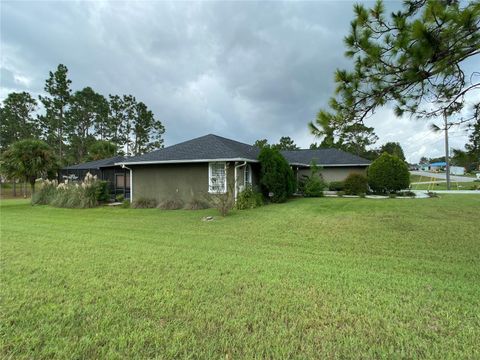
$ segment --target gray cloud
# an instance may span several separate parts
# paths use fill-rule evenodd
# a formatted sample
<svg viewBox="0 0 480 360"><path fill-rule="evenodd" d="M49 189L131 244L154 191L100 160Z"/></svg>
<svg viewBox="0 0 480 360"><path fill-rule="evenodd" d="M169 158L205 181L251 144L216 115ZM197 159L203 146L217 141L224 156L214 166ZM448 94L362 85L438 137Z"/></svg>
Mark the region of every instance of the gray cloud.
<svg viewBox="0 0 480 360"><path fill-rule="evenodd" d="M166 126L166 143L170 144L207 133L215 133L250 143L259 138L275 141L283 135L290 135L303 147L314 141L307 128L307 122L314 119L319 108L325 105L334 88L333 73L336 68L350 66L343 56L344 49L342 40L349 30L349 23L353 16L352 3L348 2L168 2L42 2L2 2L1 25L0 97L4 98L9 91L29 89L34 94L41 93L47 74L61 62L68 66L74 89L91 86L103 94L131 94L146 103ZM389 110L378 112L371 120L382 142L400 141L412 161L425 154L435 156L442 152L441 139L436 143L426 124L406 119L396 119ZM422 133L432 144L423 150L418 144L410 145L412 138ZM461 147L466 139L460 136L453 146Z"/></svg>

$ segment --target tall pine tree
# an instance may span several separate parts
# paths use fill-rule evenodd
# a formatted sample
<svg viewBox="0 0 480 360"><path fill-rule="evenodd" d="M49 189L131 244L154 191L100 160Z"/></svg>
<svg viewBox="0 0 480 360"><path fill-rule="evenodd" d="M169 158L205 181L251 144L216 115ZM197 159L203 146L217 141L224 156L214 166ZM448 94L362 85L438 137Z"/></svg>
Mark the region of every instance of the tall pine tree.
<svg viewBox="0 0 480 360"><path fill-rule="evenodd" d="M61 164L65 162L65 143L69 126L66 115L69 105L72 92L70 88L71 80L68 79L68 69L64 64L59 64L55 72L50 72L49 77L46 81L44 89L48 95L46 96L39 96L40 101L42 102L46 112L45 115L39 117L43 134L48 143L52 145Z"/></svg>
<svg viewBox="0 0 480 360"><path fill-rule="evenodd" d="M0 108L0 145L2 152L11 144L20 140L36 138L40 135L40 130L38 122L34 115L34 114L37 109L37 102L28 92L11 92L7 97Z"/></svg>

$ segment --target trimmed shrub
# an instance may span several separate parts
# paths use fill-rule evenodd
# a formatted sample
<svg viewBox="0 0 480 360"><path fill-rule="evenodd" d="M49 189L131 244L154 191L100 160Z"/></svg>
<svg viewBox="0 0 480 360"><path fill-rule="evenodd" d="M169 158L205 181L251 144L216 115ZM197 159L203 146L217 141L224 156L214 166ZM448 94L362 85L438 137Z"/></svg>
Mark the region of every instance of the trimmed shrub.
<svg viewBox="0 0 480 360"><path fill-rule="evenodd" d="M110 200L110 195L108 187L108 183L109 182L101 180L97 180L94 185L96 190L96 197L97 201L102 202L106 202Z"/></svg>
<svg viewBox="0 0 480 360"><path fill-rule="evenodd" d="M255 208L263 205L263 198L262 194L253 190L252 186L247 186L243 191L238 194L236 202L236 208L240 210L249 209Z"/></svg>
<svg viewBox="0 0 480 360"><path fill-rule="evenodd" d="M325 182L323 181L323 177L320 176L322 175L313 175L309 177L305 183L304 190L304 196L307 197L323 197L323 192L326 186Z"/></svg>
<svg viewBox="0 0 480 360"><path fill-rule="evenodd" d="M267 146L262 148L258 158L260 162L261 167L260 182L263 194L275 203L284 202L294 193L296 185L293 172L288 163L278 150Z"/></svg>
<svg viewBox="0 0 480 360"><path fill-rule="evenodd" d="M344 191L345 187L345 183L342 181L333 181L329 183L329 187L328 187L330 191Z"/></svg>
<svg viewBox="0 0 480 360"><path fill-rule="evenodd" d="M387 153L383 153L380 157L375 160L370 166L368 170L368 183L374 192L383 194L397 191L408 188L410 183L410 176L407 164L398 158Z"/></svg>
<svg viewBox="0 0 480 360"><path fill-rule="evenodd" d="M134 208L156 208L157 206L157 201L154 199L148 198L144 198L142 197L132 202L131 207Z"/></svg>
<svg viewBox="0 0 480 360"><path fill-rule="evenodd" d="M345 180L344 185L344 190L346 194L351 195L358 195L367 193L368 189L368 182L367 178L363 175L354 173L350 173Z"/></svg>
<svg viewBox="0 0 480 360"><path fill-rule="evenodd" d="M165 200L159 203L157 207L158 209L167 210L176 210L181 209L184 207L184 203L180 200L177 200L172 199L168 200Z"/></svg>

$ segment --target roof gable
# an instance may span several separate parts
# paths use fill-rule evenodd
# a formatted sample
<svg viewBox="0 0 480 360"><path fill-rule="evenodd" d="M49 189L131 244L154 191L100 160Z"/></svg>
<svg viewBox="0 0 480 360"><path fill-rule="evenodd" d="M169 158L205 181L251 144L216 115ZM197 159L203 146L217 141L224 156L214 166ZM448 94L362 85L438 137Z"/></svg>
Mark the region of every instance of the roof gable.
<svg viewBox="0 0 480 360"><path fill-rule="evenodd" d="M346 166L350 165L361 166L366 166L370 164L370 161L342 150L331 148L324 149L318 149L314 150L308 149L291 150L281 151L282 154L290 164L297 165L304 165L308 166L314 161L316 165L323 166Z"/></svg>
<svg viewBox="0 0 480 360"><path fill-rule="evenodd" d="M126 157L122 156L116 156L110 158L92 161L79 164L77 164L65 167L64 169L71 170L81 170L98 169L102 167L115 166L115 164L123 161L127 159Z"/></svg>
<svg viewBox="0 0 480 360"><path fill-rule="evenodd" d="M259 150L257 147L211 134L190 140L157 150L142 155L131 157L124 164L145 163L186 162L195 162L215 160L240 160L257 161Z"/></svg>

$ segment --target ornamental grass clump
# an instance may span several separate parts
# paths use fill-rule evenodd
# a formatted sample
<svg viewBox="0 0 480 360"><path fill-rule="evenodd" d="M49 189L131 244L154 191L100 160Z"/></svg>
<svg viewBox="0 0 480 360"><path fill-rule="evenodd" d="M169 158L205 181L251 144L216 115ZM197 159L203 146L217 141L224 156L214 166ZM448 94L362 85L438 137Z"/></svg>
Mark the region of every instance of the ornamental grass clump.
<svg viewBox="0 0 480 360"><path fill-rule="evenodd" d="M55 179L51 181L47 179L48 180L40 180L39 183L40 186L38 191L36 191L32 198L32 205L47 205L51 203L55 195L58 183Z"/></svg>
<svg viewBox="0 0 480 360"><path fill-rule="evenodd" d="M106 182L98 180L97 176L87 173L81 184L67 181L66 181L57 185L57 181L44 181L40 190L34 197L33 204L48 204L55 207L66 208L90 208L98 206L99 202L103 202L108 200L108 187Z"/></svg>

